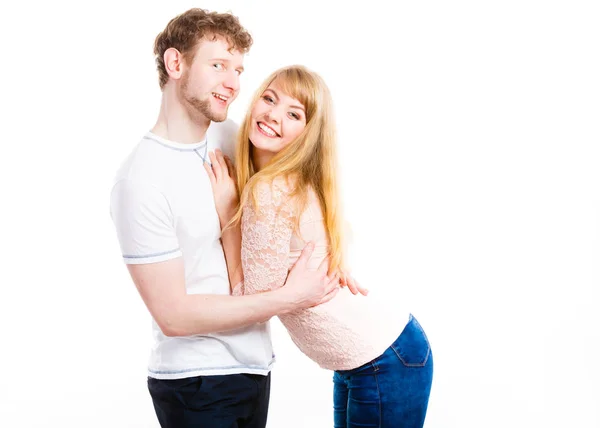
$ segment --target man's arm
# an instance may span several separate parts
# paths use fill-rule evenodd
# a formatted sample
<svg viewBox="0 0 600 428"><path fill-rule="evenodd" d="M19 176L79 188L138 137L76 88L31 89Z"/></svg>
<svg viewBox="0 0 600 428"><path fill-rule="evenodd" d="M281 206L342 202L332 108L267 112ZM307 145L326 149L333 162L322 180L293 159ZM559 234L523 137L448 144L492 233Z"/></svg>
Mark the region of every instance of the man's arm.
<svg viewBox="0 0 600 428"><path fill-rule="evenodd" d="M323 263L316 271L307 270L306 264L315 247L308 245L303 251L288 279L285 287L274 291L246 296L186 294L183 261L181 257L163 262L148 264L128 265L129 272L144 302L163 333L167 336L185 336L218 332L235 329L266 321L276 315L297 309L311 307L325 302L333 298L339 289L339 277L327 278L327 263Z"/></svg>
<svg viewBox="0 0 600 428"><path fill-rule="evenodd" d="M295 272L290 273L289 287L281 292L260 296L239 297L212 295L188 295L185 285L185 276L182 258L177 237L174 230L170 206L164 195L151 185L124 178L114 186L111 195L111 215L115 224L123 256L134 282L151 314L164 333L168 336L202 334L234 329L267 320L274 315L298 308L313 306L332 297L337 291L337 284L327 278L327 265L315 273L305 268L309 253Z"/></svg>

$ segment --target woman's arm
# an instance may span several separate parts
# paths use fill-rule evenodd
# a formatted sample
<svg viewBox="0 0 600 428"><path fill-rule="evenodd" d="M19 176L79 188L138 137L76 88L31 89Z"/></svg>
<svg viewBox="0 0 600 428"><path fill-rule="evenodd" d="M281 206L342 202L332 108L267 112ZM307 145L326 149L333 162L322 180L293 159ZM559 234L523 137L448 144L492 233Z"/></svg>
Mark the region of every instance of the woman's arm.
<svg viewBox="0 0 600 428"><path fill-rule="evenodd" d="M292 201L288 197L289 190L286 181L281 178L272 184L261 183L257 189L258 209L251 206L245 207L244 215L241 221L223 230L235 213L239 202L231 161L222 155L220 149L213 153L208 154L213 165L204 164L213 188L215 202L222 230L222 243L227 265L232 295L251 294L276 289L285 284L288 277L288 263L290 244L295 218ZM292 271L302 275L306 268L295 265ZM242 240L242 227L245 235ZM321 264L326 266L326 260Z"/></svg>
<svg viewBox="0 0 600 428"><path fill-rule="evenodd" d="M243 281L244 279L241 260L241 253L242 239L240 221L224 230L223 228L229 221L228 219L225 224L221 224L222 232L221 240L228 270L229 281L231 286L231 295L243 295ZM228 218L231 219L233 215Z"/></svg>
<svg viewBox="0 0 600 428"><path fill-rule="evenodd" d="M230 285L232 294L241 295L243 279L240 250L241 250L241 231L239 222L224 229L236 213L239 203L234 170L232 162L228 157L224 157L221 151L217 149L214 153L210 151L209 156L211 164L204 163L204 167L208 174L213 190L213 194L222 232L221 239L227 267Z"/></svg>
<svg viewBox="0 0 600 428"><path fill-rule="evenodd" d="M219 149L209 155L212 165L204 164L213 188L214 199L222 230L221 239L226 260L232 295L252 294L279 288L285 283L288 273L288 262L294 217L288 194L288 188L284 179L278 179L273 183L259 183L256 190L257 208L250 203L245 206L241 221L223 230L237 210L239 200L231 161L223 156Z"/></svg>
<svg viewBox="0 0 600 428"><path fill-rule="evenodd" d="M288 274L289 264L290 243L296 218L293 203L290 199L287 187L283 179L276 179L274 183L259 183L256 190L257 202L256 208L249 203L245 206L242 221L242 246L241 257L244 280L244 292L248 295L278 289L284 285Z"/></svg>

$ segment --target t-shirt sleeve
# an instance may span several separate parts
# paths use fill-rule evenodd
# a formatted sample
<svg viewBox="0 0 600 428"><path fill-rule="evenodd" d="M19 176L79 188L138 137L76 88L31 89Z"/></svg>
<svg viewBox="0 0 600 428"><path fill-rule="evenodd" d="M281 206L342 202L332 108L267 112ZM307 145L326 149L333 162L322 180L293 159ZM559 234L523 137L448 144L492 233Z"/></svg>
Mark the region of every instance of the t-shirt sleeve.
<svg viewBox="0 0 600 428"><path fill-rule="evenodd" d="M176 234L174 217L168 201L164 195L154 186L128 179L122 179L115 184L111 192L110 209L111 216L115 226L123 258L126 264L143 264L160 262L176 258L182 255Z"/></svg>

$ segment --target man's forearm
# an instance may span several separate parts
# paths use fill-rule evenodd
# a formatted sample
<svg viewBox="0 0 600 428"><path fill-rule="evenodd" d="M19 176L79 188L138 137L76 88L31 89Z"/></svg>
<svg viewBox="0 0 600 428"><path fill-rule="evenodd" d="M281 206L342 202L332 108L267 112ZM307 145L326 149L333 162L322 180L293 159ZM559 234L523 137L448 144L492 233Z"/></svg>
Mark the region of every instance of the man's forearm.
<svg viewBox="0 0 600 428"><path fill-rule="evenodd" d="M207 295L187 295L165 319L160 327L166 336L186 336L198 334L205 334L237 329L268 320L273 316L293 310L297 306L280 290L245 296Z"/></svg>

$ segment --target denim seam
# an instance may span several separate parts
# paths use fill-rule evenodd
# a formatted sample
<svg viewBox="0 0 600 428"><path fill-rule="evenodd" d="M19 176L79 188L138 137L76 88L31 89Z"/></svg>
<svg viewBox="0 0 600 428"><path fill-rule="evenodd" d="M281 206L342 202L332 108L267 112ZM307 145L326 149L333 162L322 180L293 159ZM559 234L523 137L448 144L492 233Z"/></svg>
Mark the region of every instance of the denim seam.
<svg viewBox="0 0 600 428"><path fill-rule="evenodd" d="M381 394L378 379L378 375L376 372L374 375L377 386L378 397L379 417L379 428L383 427L382 426L382 413L381 406L382 408L381 399Z"/></svg>
<svg viewBox="0 0 600 428"><path fill-rule="evenodd" d="M419 329L423 335L423 336L429 347L430 347L430 343L428 338L422 327L418 321L414 317L415 324Z"/></svg>
<svg viewBox="0 0 600 428"><path fill-rule="evenodd" d="M343 376L336 372L334 372L334 393L336 386L339 388L343 388L342 387L338 385L344 385L343 386L346 390L346 400L344 412L346 415L344 427L345 426L347 425L347 412L349 404L349 398L347 381L345 380ZM334 419L337 410L339 413L339 409L336 409L335 404L335 400L334 403ZM334 422L335 428L339 427L337 426L339 425L335 425L335 419ZM336 381L336 377L337 375L338 379Z"/></svg>

